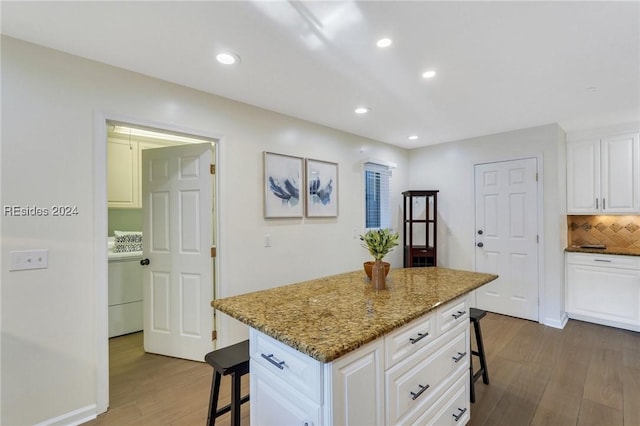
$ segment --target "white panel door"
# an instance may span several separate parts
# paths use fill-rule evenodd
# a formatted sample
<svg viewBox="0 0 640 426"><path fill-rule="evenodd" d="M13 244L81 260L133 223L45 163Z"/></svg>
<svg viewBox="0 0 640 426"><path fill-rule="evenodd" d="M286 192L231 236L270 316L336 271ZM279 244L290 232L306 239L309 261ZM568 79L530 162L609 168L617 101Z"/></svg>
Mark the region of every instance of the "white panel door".
<svg viewBox="0 0 640 426"><path fill-rule="evenodd" d="M493 312L538 321L538 263L537 240L538 231L537 216L537 159L526 159L475 165L476 241L475 255L477 272L499 274L498 279L478 289L476 293L478 308Z"/></svg>
<svg viewBox="0 0 640 426"><path fill-rule="evenodd" d="M213 242L212 219L212 178L209 171L212 158L211 144L204 143L146 150L142 151L142 200L144 219L144 235L143 258L149 260L143 275L144 331L144 351L181 358L202 361L206 353L212 350L213 313L209 303L213 300L213 271L211 248Z"/></svg>

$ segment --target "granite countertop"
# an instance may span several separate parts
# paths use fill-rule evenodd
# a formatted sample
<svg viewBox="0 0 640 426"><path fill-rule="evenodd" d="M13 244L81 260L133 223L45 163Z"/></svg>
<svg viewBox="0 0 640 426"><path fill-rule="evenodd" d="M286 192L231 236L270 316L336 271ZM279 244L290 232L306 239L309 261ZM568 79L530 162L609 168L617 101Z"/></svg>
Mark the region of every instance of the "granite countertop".
<svg viewBox="0 0 640 426"><path fill-rule="evenodd" d="M583 248L579 246L570 246L565 249L566 252L589 253L601 254L616 255L640 256L640 248L623 247L625 248L617 247L607 247L603 249Z"/></svg>
<svg viewBox="0 0 640 426"><path fill-rule="evenodd" d="M374 290L362 271L356 271L266 290L215 300L210 304L216 309L322 362L329 362L425 314L433 309L496 279L496 275L432 267L419 268L391 269L387 278L387 289L380 291Z"/></svg>

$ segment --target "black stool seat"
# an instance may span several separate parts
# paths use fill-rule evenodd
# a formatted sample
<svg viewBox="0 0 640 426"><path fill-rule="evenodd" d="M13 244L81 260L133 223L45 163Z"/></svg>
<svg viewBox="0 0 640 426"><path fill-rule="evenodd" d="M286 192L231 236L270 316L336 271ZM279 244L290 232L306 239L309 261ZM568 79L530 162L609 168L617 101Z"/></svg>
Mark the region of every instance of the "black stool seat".
<svg viewBox="0 0 640 426"><path fill-rule="evenodd" d="M470 320L474 327L477 351L471 350L472 355L478 356L480 361L480 367L478 371L474 373L473 368L473 356L471 357L470 368L470 401L475 403L475 383L481 375L483 379L483 383L489 384L489 379L483 341L480 326L480 320L486 315L486 311L474 308L470 308L469 314Z"/></svg>
<svg viewBox="0 0 640 426"><path fill-rule="evenodd" d="M240 378L249 372L249 341L246 340L239 343L213 351L205 355L205 361L213 367L214 371L213 375L207 424L213 426L217 417L231 411L231 424L234 426L240 426L240 405L250 400L248 395L241 397L240 392ZM217 409L221 377L224 375L231 375L231 403L219 409Z"/></svg>

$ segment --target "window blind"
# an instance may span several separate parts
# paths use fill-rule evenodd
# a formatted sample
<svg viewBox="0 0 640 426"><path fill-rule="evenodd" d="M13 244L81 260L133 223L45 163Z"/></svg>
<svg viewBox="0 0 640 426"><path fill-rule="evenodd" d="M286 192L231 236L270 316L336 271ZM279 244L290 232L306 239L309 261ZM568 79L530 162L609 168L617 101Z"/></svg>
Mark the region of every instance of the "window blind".
<svg viewBox="0 0 640 426"><path fill-rule="evenodd" d="M388 166L367 162L364 166L365 194L365 229L390 228L390 204L389 197L391 181L391 170Z"/></svg>

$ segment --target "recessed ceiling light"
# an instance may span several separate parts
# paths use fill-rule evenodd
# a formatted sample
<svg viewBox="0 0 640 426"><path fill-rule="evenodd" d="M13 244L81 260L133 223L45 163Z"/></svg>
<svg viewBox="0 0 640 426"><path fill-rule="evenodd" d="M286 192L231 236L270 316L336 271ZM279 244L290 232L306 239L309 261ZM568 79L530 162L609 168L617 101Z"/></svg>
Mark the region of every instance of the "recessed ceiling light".
<svg viewBox="0 0 640 426"><path fill-rule="evenodd" d="M233 53L229 52L222 52L216 55L216 60L220 63L226 65L231 65L236 63L239 62L239 56Z"/></svg>
<svg viewBox="0 0 640 426"><path fill-rule="evenodd" d="M426 79L431 78L433 78L436 74L437 73L433 70L427 70L429 71L425 71L422 75L422 77Z"/></svg>
<svg viewBox="0 0 640 426"><path fill-rule="evenodd" d="M410 140L415 140L419 139L419 136L415 135L412 135L407 138Z"/></svg>
<svg viewBox="0 0 640 426"><path fill-rule="evenodd" d="M379 40L378 40L376 44L378 48L384 48L388 47L392 44L392 40L388 38L383 38Z"/></svg>
<svg viewBox="0 0 640 426"><path fill-rule="evenodd" d="M357 114L365 114L369 112L371 110L367 107L357 107L354 112Z"/></svg>

